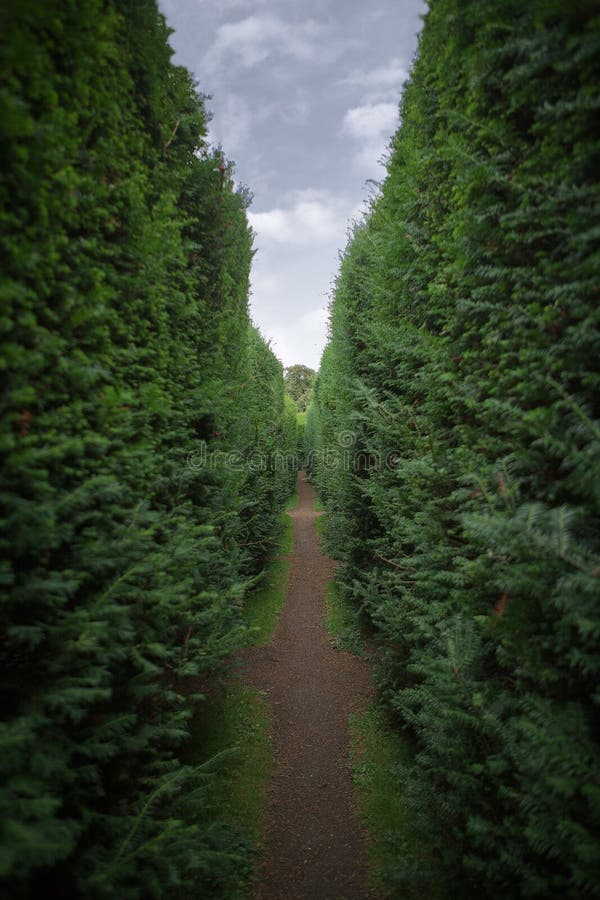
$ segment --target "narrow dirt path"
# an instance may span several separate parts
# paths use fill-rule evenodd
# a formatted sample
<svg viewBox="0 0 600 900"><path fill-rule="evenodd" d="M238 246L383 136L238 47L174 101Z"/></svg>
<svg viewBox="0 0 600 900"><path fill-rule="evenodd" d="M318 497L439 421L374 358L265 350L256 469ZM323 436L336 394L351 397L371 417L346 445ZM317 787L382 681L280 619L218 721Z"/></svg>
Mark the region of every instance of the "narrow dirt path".
<svg viewBox="0 0 600 900"><path fill-rule="evenodd" d="M335 562L321 553L315 528L314 491L301 474L299 480L299 503L292 512L294 539L289 585L286 601L271 643L247 652L247 681L267 695L274 723L275 771L269 791L264 862L256 900L359 900L378 896L369 880L369 872L364 856L364 836L357 818L348 761L348 714L364 705L372 690L368 664L348 653L333 649L324 625L324 589L333 576Z"/></svg>

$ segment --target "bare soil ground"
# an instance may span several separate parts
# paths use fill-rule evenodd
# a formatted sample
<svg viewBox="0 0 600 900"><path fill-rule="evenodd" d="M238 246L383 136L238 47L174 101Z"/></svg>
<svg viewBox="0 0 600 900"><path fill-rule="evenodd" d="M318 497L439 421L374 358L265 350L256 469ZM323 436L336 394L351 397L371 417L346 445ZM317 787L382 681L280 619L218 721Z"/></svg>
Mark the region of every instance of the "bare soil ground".
<svg viewBox="0 0 600 900"><path fill-rule="evenodd" d="M372 693L369 665L365 661L332 647L324 622L326 585L333 578L335 562L321 553L315 528L314 491L301 474L299 482L299 503L292 513L294 542L287 598L271 643L251 649L245 654L246 680L267 695L274 724L275 771L269 791L264 856L256 900L361 900L378 897L364 855L365 836L358 821L353 787L348 766L348 716L363 707Z"/></svg>

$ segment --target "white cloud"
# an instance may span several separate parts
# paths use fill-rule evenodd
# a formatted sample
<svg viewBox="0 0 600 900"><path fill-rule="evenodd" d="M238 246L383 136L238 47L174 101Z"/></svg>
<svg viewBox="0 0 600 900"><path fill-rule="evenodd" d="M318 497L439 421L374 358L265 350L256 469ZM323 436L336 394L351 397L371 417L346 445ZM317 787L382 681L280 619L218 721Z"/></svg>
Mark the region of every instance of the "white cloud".
<svg viewBox="0 0 600 900"><path fill-rule="evenodd" d="M199 5L209 7L216 10L223 15L225 15L231 12L240 10L249 12L257 7L266 5L270 0L199 0Z"/></svg>
<svg viewBox="0 0 600 900"><path fill-rule="evenodd" d="M368 173L373 176L376 174L376 167L384 154L390 138L396 129L399 121L398 105L395 103L381 102L368 104L352 108L346 112L342 124L341 133L349 136L357 142L357 148L354 157L354 166L359 172Z"/></svg>
<svg viewBox="0 0 600 900"><path fill-rule="evenodd" d="M323 27L313 19L291 25L272 15L252 15L240 20L223 24L218 27L215 40L204 61L209 69L217 69L227 61L229 65L234 59L247 69L255 66L275 55L289 56L297 60L306 62L314 60L318 57L317 41L323 33Z"/></svg>
<svg viewBox="0 0 600 900"><path fill-rule="evenodd" d="M236 160L240 156L248 163L254 148L260 143L261 132L270 119L279 125L299 127L306 125L311 109L306 91L297 90L284 100L258 104L253 103L236 93L224 91L210 102L215 114L208 126L209 139L212 144L222 146L228 158ZM255 190L263 184L268 175L265 170L253 172L252 186Z"/></svg>
<svg viewBox="0 0 600 900"><path fill-rule="evenodd" d="M399 102L402 86L407 77L407 70L399 57L393 57L388 62L370 69L356 69L337 83L352 87L360 87L363 100L361 104L350 109L345 113L339 133L348 136L356 142L356 149L353 156L354 169L364 175L376 177L378 164L384 157L390 138L399 125Z"/></svg>
<svg viewBox="0 0 600 900"><path fill-rule="evenodd" d="M344 78L340 80L340 83L352 86L360 86L364 88L381 88L385 89L394 88L400 89L402 85L408 76L407 69L399 58L393 58L388 63L370 70L355 70Z"/></svg>
<svg viewBox="0 0 600 900"><path fill-rule="evenodd" d="M252 269L252 293L259 296L269 302L281 297L282 293L285 289L285 280L280 273L266 268L255 263Z"/></svg>
<svg viewBox="0 0 600 900"><path fill-rule="evenodd" d="M248 217L251 225L256 233L262 238L278 241L290 242L291 237L293 243L293 235L290 225L290 214L279 208L276 208L269 211L260 213L249 212Z"/></svg>
<svg viewBox="0 0 600 900"><path fill-rule="evenodd" d="M313 368L318 369L320 358L327 339L328 308L324 305L319 307L310 309L302 314L291 319L286 326L271 326L269 332L272 339L272 348L285 366L293 365L301 359L303 363Z"/></svg>
<svg viewBox="0 0 600 900"><path fill-rule="evenodd" d="M352 108L346 112L342 126L342 131L354 138L366 141L380 138L382 136L389 136L396 129L398 117L398 106L394 103L382 102L380 103L368 104Z"/></svg>
<svg viewBox="0 0 600 900"><path fill-rule="evenodd" d="M346 202L322 190L318 191L310 189L294 192L290 195L287 207L277 207L264 212L249 212L249 220L257 235L259 247L262 241L280 244L295 245L305 245L325 240L333 240L344 234L348 211Z"/></svg>
<svg viewBox="0 0 600 900"><path fill-rule="evenodd" d="M253 126L256 122L248 104L239 96L233 93L227 93L219 106L218 115L209 123L209 136L213 143L221 144L226 150L228 156L233 156L243 149L251 132Z"/></svg>
<svg viewBox="0 0 600 900"><path fill-rule="evenodd" d="M338 250L345 245L350 216L358 216L359 210L354 197L311 188L285 194L281 205L262 212L249 212L250 221L256 231L257 253L253 261L251 278L252 288L251 305L252 315L264 333L273 338L273 349L287 366L300 361L317 369L327 333L327 301L338 265Z"/></svg>

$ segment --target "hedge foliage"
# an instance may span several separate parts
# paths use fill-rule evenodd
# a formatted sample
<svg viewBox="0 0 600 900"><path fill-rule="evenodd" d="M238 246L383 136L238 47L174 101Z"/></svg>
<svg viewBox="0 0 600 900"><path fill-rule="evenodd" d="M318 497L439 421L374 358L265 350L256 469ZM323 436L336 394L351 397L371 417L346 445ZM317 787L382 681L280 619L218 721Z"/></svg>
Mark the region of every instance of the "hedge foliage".
<svg viewBox="0 0 600 900"><path fill-rule="evenodd" d="M426 17L417 59L403 96L400 127L392 141L385 182L364 223L357 224L342 261L331 310L331 339L322 361L308 422L313 474L328 510L330 548L345 561L343 587L373 622L381 646L380 685L400 727L413 735L417 749L414 765L400 774L438 864L411 861L398 847L397 889L442 878L456 897L585 898L599 895L600 756L597 739L600 661L600 509L599 303L598 84L600 80L600 24L596 4L505 0L434 0Z"/></svg>
<svg viewBox="0 0 600 900"><path fill-rule="evenodd" d="M195 767L181 765L177 754L202 687L244 635L240 612L244 593L273 547L278 514L294 476L273 465L272 453L296 446L295 422L284 405L283 368L248 321L247 300L252 237L246 218L247 193L234 187L231 163L207 144L205 106L187 70L172 64L167 27L153 0L30 0L5 4L0 15L0 182L2 419L1 638L3 722L0 727L1 891L13 900L38 897L158 898L187 883L204 896L233 898L250 865L249 848L203 803L204 787L219 760Z"/></svg>

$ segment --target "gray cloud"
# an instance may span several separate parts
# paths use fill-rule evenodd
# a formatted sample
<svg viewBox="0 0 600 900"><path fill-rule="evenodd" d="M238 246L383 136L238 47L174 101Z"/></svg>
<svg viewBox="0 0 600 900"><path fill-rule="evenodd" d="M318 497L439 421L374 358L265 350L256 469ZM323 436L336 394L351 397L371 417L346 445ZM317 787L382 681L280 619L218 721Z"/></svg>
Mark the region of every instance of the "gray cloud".
<svg viewBox="0 0 600 900"><path fill-rule="evenodd" d="M207 54L205 64L209 70L237 64L245 68L250 68L258 65L273 57L288 56L297 61L310 62L318 58L317 43L324 33L324 27L312 19L296 24L288 23L273 15L253 15L238 21L225 23L218 27L215 40Z"/></svg>
<svg viewBox="0 0 600 900"><path fill-rule="evenodd" d="M374 163L381 158L398 123L398 104L391 102L377 102L364 104L350 109L345 113L342 125L341 132L352 138L357 144L357 148L354 154L354 163L357 171L372 170Z"/></svg>
<svg viewBox="0 0 600 900"><path fill-rule="evenodd" d="M259 213L250 211L249 215L250 223L257 234L259 241L298 246L326 240L334 240L338 238L346 222L348 212L343 199L324 190L306 189L293 192L286 207L278 207Z"/></svg>
<svg viewBox="0 0 600 900"><path fill-rule="evenodd" d="M326 306L339 263L339 253L346 243L349 222L360 215L361 205L369 195L368 179L380 180L386 175L379 162L398 123L398 101L415 49L424 0L376 0L367 8L363 0L303 0L302 5L290 0L159 0L169 25L176 30L171 38L178 62L191 68L201 89L212 96L210 135L236 163L236 175L255 195L249 218L256 235L251 298L251 315L287 366L299 362L316 367L326 338Z"/></svg>

